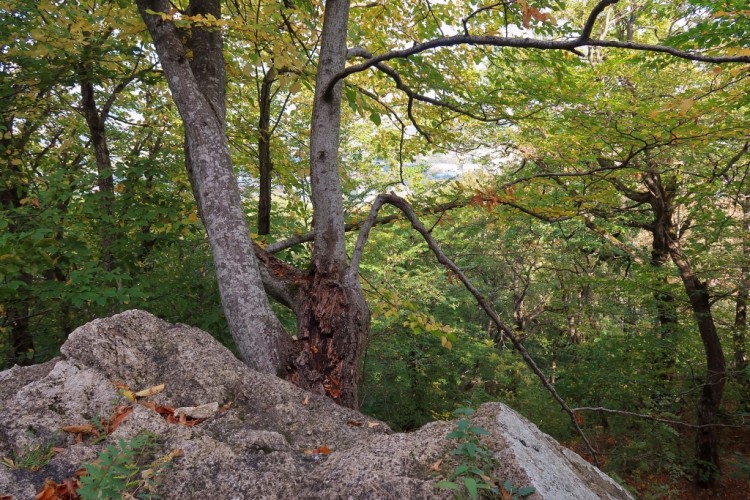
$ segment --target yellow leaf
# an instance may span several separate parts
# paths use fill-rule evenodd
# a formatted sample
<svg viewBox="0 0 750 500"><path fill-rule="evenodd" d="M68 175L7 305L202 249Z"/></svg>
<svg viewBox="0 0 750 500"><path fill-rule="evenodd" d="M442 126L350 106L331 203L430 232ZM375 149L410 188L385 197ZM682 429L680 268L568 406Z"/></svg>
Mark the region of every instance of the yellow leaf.
<svg viewBox="0 0 750 500"><path fill-rule="evenodd" d="M681 102L679 106L679 113L680 115L684 115L692 108L695 103L695 99L689 98L682 101Z"/></svg>
<svg viewBox="0 0 750 500"><path fill-rule="evenodd" d="M12 160L11 159L11 164L16 166L21 165L23 163L21 159L16 158Z"/></svg>
<svg viewBox="0 0 750 500"><path fill-rule="evenodd" d="M166 388L164 383L136 392L135 395L137 398L148 397L161 393Z"/></svg>
<svg viewBox="0 0 750 500"><path fill-rule="evenodd" d="M122 396L131 401L135 401L136 397L132 390L128 389L120 389L119 392Z"/></svg>
<svg viewBox="0 0 750 500"><path fill-rule="evenodd" d="M449 350L453 349L452 348L452 343L444 336L442 336L441 339L441 345L445 348Z"/></svg>

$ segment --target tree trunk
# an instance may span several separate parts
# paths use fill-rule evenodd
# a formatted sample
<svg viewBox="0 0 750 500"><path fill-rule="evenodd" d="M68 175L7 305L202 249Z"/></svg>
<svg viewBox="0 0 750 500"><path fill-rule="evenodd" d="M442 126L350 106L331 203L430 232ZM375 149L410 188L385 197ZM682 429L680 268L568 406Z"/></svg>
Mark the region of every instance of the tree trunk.
<svg viewBox="0 0 750 500"><path fill-rule="evenodd" d="M697 406L698 425L701 425L696 434L696 483L707 488L716 482L720 474L718 433L715 426L726 379L726 364L719 336L712 316L710 299L707 286L696 277L691 265L684 255L678 241L673 236L669 241L670 254L678 269L689 299L690 304L697 323L707 360L707 374Z"/></svg>
<svg viewBox="0 0 750 500"><path fill-rule="evenodd" d="M88 128L94 150L95 161L97 169L97 181L101 227L100 232L100 260L102 268L106 271L112 271L115 266L115 259L113 251L115 240L115 233L113 229L115 223L114 210L114 179L110 153L108 147L105 126L106 116L99 112L96 104L94 92L93 74L90 62L84 61L80 64L79 71L81 94L81 105Z"/></svg>
<svg viewBox="0 0 750 500"><path fill-rule="evenodd" d="M341 81L328 95L325 91L332 77L345 67L349 0L327 0L325 10L313 108L310 143L314 237L313 264L310 276L301 291L298 318L298 336L302 344L300 353L295 362L295 368L300 385L312 390L323 391L345 407L357 408L360 365L369 332L370 314L355 272L348 271L345 241L343 201L338 162L338 155L341 112Z"/></svg>
<svg viewBox="0 0 750 500"><path fill-rule="evenodd" d="M748 365L748 359L745 345L747 332L747 307L750 296L750 195L746 195L740 203L742 211L741 237L742 241L741 246L742 252L737 296L735 306L735 318L733 328L733 339L734 349L733 358L736 377L741 383L748 383L745 371Z"/></svg>
<svg viewBox="0 0 750 500"><path fill-rule="evenodd" d="M264 290L241 200L225 133L224 106L224 65L220 30L193 28L191 37L192 63L190 53L183 44L173 23L147 11L168 13L172 6L165 0L137 0L137 5L153 39L175 103L182 118L190 156L188 169L211 246L223 308L234 340L243 360L252 368L269 374L285 370L290 340L272 311ZM219 0L191 1L190 12L195 13L208 13L220 18Z"/></svg>
<svg viewBox="0 0 750 500"><path fill-rule="evenodd" d="M271 137L271 87L275 79L275 71L273 65L266 73L261 84L261 91L259 97L259 105L260 109L259 116L258 158L259 166L259 182L260 186L258 212L258 235L270 235L271 203L271 182L272 166L270 145Z"/></svg>
<svg viewBox="0 0 750 500"><path fill-rule="evenodd" d="M642 180L647 190L643 192L631 191L621 184L614 184L629 198L640 203L650 203L654 216L653 223L646 228L653 234L652 265L657 269L665 264L667 252L676 266L688 297L690 306L696 321L706 356L707 374L697 406L697 423L701 426L696 433L696 482L702 486L711 486L720 474L718 434L715 427L726 378L725 359L712 314L709 293L706 285L697 278L689 261L683 252L673 220L675 188L662 180L661 175L652 167L643 176ZM676 315L673 311L674 298L658 293L655 296L659 305L659 322L662 329L661 337L670 335L676 323ZM673 362L671 354L666 362Z"/></svg>

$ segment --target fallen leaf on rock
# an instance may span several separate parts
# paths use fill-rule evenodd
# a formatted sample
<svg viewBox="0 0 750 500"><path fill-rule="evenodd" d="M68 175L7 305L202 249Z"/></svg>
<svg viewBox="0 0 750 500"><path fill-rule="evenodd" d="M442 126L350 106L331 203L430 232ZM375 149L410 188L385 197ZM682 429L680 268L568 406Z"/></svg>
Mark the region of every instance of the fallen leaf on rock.
<svg viewBox="0 0 750 500"><path fill-rule="evenodd" d="M132 413L133 409L130 405L123 405L122 406L118 406L114 409L112 414L108 420L102 419L102 424L108 434L110 434Z"/></svg>
<svg viewBox="0 0 750 500"><path fill-rule="evenodd" d="M135 393L132 391L128 385L122 382L115 381L113 383L115 387L122 396L131 401L135 401L136 399Z"/></svg>
<svg viewBox="0 0 750 500"><path fill-rule="evenodd" d="M138 398L148 397L153 396L160 393L164 391L166 386L163 383L137 392L134 395Z"/></svg>
<svg viewBox="0 0 750 500"><path fill-rule="evenodd" d="M313 450L310 450L306 449L303 453L308 454L321 454L328 455L332 453L332 452L325 444Z"/></svg>
<svg viewBox="0 0 750 500"><path fill-rule="evenodd" d="M194 426L206 420L206 418L196 418L188 417L184 412L177 415L175 409L171 407L160 405L156 405L155 403L147 401L148 402L140 402L139 404L156 412L163 416L167 421L168 423L177 424L188 426ZM205 406L216 405L218 410L218 403L213 403ZM182 410L185 408L200 408L198 407L184 407L178 409Z"/></svg>
<svg viewBox="0 0 750 500"><path fill-rule="evenodd" d="M381 425L380 424L379 422L373 422L371 421L367 423L368 428L373 428Z"/></svg>
<svg viewBox="0 0 750 500"><path fill-rule="evenodd" d="M431 465L431 470L435 471L439 471L443 460L441 459Z"/></svg>
<svg viewBox="0 0 750 500"><path fill-rule="evenodd" d="M309 395L306 395L303 401L303 405L309 405L310 401Z"/></svg>
<svg viewBox="0 0 750 500"><path fill-rule="evenodd" d="M365 424L365 422L351 420L346 423L352 426L359 427L363 427Z"/></svg>
<svg viewBox="0 0 750 500"><path fill-rule="evenodd" d="M192 407L181 407L174 410L174 415L177 417L185 416L194 419L207 419L217 412L219 408L218 402L215 402Z"/></svg>
<svg viewBox="0 0 750 500"><path fill-rule="evenodd" d="M230 401L220 407L219 410L221 412L225 412L232 408L233 407L233 403L234 402Z"/></svg>
<svg viewBox="0 0 750 500"><path fill-rule="evenodd" d="M60 484L48 479L45 483L44 488L35 495L35 500L76 500L80 499L77 490L79 485L77 480L73 478L66 478Z"/></svg>
<svg viewBox="0 0 750 500"><path fill-rule="evenodd" d="M96 427L91 424L84 424L82 425L76 425L66 426L62 428L63 431L69 433L85 435L92 435L96 437L100 437L100 432Z"/></svg>

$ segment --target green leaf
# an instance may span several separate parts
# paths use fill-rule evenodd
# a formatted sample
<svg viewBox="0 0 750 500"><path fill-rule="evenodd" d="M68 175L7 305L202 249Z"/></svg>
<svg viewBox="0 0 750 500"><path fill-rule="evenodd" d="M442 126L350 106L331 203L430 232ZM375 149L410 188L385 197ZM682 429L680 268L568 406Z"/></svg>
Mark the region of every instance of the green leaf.
<svg viewBox="0 0 750 500"><path fill-rule="evenodd" d="M465 477L464 480L464 484L471 499L478 499L477 484L475 479L471 477Z"/></svg>
<svg viewBox="0 0 750 500"><path fill-rule="evenodd" d="M534 487L530 486L526 486L521 488L517 491L518 496L524 497L532 494L536 491Z"/></svg>
<svg viewBox="0 0 750 500"><path fill-rule="evenodd" d="M460 487L457 483L449 481L441 481L437 483L436 482L436 487L441 488L445 488L455 490L459 490Z"/></svg>

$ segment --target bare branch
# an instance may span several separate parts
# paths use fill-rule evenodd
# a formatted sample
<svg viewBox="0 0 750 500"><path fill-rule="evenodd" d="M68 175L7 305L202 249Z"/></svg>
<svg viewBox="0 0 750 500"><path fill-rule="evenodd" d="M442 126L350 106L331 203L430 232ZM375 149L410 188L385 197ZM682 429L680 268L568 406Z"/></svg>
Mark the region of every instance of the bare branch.
<svg viewBox="0 0 750 500"><path fill-rule="evenodd" d="M681 421L660 418L649 415L620 410L615 410L602 407L581 407L572 409L574 412L591 411L601 412L634 417L672 425L677 425L691 428L718 427L742 428L742 426L726 424L702 424L704 425L686 423Z"/></svg>
<svg viewBox="0 0 750 500"><path fill-rule="evenodd" d="M528 38L487 36L464 34L438 38L420 43L404 49L393 50L370 58L366 61L346 68L330 80L326 89L326 96L330 96L336 83L350 75L364 71L386 61L394 59L404 59L421 53L439 48L463 45L505 47L527 49L572 51L578 53L576 49L586 46L616 48L666 54L686 60L719 64L724 63L750 63L750 56L745 55L733 56L714 56L696 52L687 51L663 45L654 45L625 41L590 39L595 21L605 8L618 2L620 0L601 0L593 9L582 29L580 36L574 39L562 40L547 40Z"/></svg>
<svg viewBox="0 0 750 500"><path fill-rule="evenodd" d="M590 38L593 27L598 17L603 11L607 7L614 4L618 3L619 0L601 0L591 11L587 20L582 30L579 40L586 40Z"/></svg>
<svg viewBox="0 0 750 500"><path fill-rule="evenodd" d="M314 237L314 232L308 232L291 238L268 245L265 249L268 253L274 254L302 243L313 241ZM441 204L422 211L423 214L441 214L449 210L464 207L467 203L463 201L455 201ZM376 219L373 225L384 225L389 224L397 220L402 220L401 216L397 214L391 215ZM366 220L345 224L345 232L359 230L366 221Z"/></svg>
<svg viewBox="0 0 750 500"><path fill-rule="evenodd" d="M411 207L404 199L392 194L381 194L376 199L360 234L348 273L356 275L360 257L369 231L374 223L378 211L383 204L390 204L402 211L412 225L423 237L439 262L452 271L461 281L495 325L512 343L527 364L540 380L542 384L569 416L574 427L585 443L595 463L599 466L597 455L585 434L578 423L575 414L555 389L516 336L511 328L504 324L498 315L485 298L469 280L462 270L446 256L428 230L419 220Z"/></svg>

